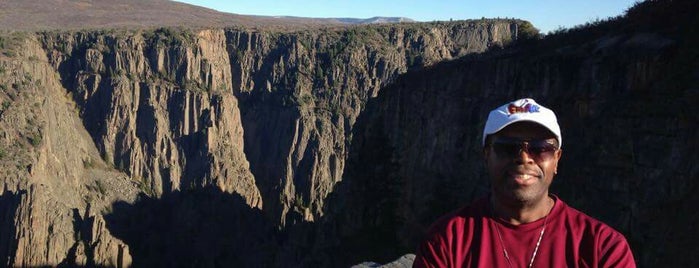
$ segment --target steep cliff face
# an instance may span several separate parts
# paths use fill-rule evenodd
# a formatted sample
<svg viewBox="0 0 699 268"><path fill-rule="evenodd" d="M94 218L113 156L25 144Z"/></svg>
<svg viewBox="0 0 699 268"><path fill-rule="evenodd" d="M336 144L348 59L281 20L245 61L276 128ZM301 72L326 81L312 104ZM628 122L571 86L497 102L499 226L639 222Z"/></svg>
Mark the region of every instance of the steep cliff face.
<svg viewBox="0 0 699 268"><path fill-rule="evenodd" d="M314 231L312 223L324 215L327 197L342 179L354 124L368 102L401 73L511 42L524 22L497 20L426 24L406 24L291 32L270 32L246 30L203 30L194 32L164 29L152 31L115 31L2 35L0 65L2 144L0 152L4 185L0 200L0 257L6 265L34 266L63 264L123 266L152 264L160 257L177 262L248 265L284 265L309 257L307 251L298 256L276 255L281 246L293 253L297 245L284 245L289 241L286 226L305 226L292 236L309 237ZM180 258L191 244L200 245L192 258Z"/></svg>
<svg viewBox="0 0 699 268"><path fill-rule="evenodd" d="M409 68L425 66L515 40L519 22L502 21L493 23L475 22L427 25L369 26L350 29L283 33L231 30L210 30L198 32L160 30L153 33L109 33L45 34L43 40L53 66L59 70L63 82L72 92L82 112L84 122L106 161L142 181L145 188L157 195L192 186L215 184L228 191L239 193L252 206L262 208L284 227L287 221L312 221L323 214L323 200L341 178L352 126L368 99L377 95L382 86Z"/></svg>
<svg viewBox="0 0 699 268"><path fill-rule="evenodd" d="M323 215L324 200L336 183L342 180L345 160L353 126L357 117L363 110L368 99L376 96L382 87L410 68L417 68L470 53L481 52L489 47L507 43L514 39L518 23L497 23L469 22L452 24L377 26L359 27L344 31L306 32L282 34L247 32L229 32L231 62L233 66L233 88L240 102L245 138L245 151L268 212L284 226L286 222L311 221Z"/></svg>
<svg viewBox="0 0 699 268"><path fill-rule="evenodd" d="M0 227L2 231L0 242L0 258L5 266L30 266L55 265L60 263L84 265L98 263L115 266L130 264L130 254L125 244L112 236L106 228L102 213L116 200L133 201L138 190L128 177L102 162L95 146L76 112L74 104L57 78L55 70L49 65L44 51L35 38L20 32L3 37L3 53L0 57L0 84L3 107L0 118L0 127L2 131L2 146L0 150L0 160L3 179L2 202L0 209Z"/></svg>
<svg viewBox="0 0 699 268"><path fill-rule="evenodd" d="M438 65L417 75L405 75L383 90L380 96L369 104L358 120L344 179L336 191L340 196L328 206L339 209L326 215L336 235L345 236L333 251L366 250L373 260L388 261L396 258L402 252L411 252L428 225L440 215L464 205L488 192L488 180L483 168L481 139L484 121L491 109L515 98L532 97L557 113L563 132L563 155L552 192L573 206L608 223L626 235L640 266L697 266L696 259L688 258L697 232L687 230L698 221L693 207L697 200L697 113L699 74L696 21L693 15L680 12L697 6L689 1L650 1L632 9L627 17L551 36L538 42L516 46L506 50L465 57L461 60Z"/></svg>
<svg viewBox="0 0 699 268"><path fill-rule="evenodd" d="M216 185L225 191L239 193L251 207L262 207L260 196L242 150L243 144L242 128L236 100L226 89L230 87L230 70L223 32L203 31L196 36L185 33L154 32L147 36L125 33L118 34L80 33L73 35L45 35L43 40L52 64L58 71L64 84L68 87L79 106L85 127L90 133L102 155L104 160L138 180L145 191L156 195L181 189L207 185Z"/></svg>

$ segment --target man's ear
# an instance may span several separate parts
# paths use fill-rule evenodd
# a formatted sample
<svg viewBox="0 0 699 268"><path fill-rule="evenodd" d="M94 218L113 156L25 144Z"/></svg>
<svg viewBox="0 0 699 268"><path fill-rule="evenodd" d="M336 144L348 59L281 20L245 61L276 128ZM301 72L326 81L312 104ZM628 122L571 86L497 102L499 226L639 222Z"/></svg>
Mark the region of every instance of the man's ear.
<svg viewBox="0 0 699 268"><path fill-rule="evenodd" d="M560 158L561 160L562 154L562 149L560 149L555 152L555 157L556 161L555 163L554 174L557 174L557 169Z"/></svg>
<svg viewBox="0 0 699 268"><path fill-rule="evenodd" d="M562 149L560 149L556 151L556 160L559 161L561 159L562 155Z"/></svg>

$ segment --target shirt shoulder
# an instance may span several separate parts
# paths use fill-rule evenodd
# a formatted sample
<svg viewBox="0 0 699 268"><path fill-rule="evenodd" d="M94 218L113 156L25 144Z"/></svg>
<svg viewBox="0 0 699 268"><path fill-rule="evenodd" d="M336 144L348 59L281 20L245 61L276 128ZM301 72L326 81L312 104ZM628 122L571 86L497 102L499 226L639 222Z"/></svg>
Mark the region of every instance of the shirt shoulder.
<svg viewBox="0 0 699 268"><path fill-rule="evenodd" d="M428 230L428 235L431 234L443 233L456 228L460 229L468 226L473 220L480 219L486 216L489 210L488 198L481 198L468 205L451 212L441 217L430 226Z"/></svg>
<svg viewBox="0 0 699 268"><path fill-rule="evenodd" d="M584 232L589 235L602 236L623 237L623 235L612 227L599 220L580 211L568 205L558 198L560 205L560 212L563 219L572 231Z"/></svg>
<svg viewBox="0 0 699 268"><path fill-rule="evenodd" d="M426 234L422 242L417 249L414 267L462 267L472 243L477 243L472 235L478 224L486 214L489 209L489 204L486 200L478 200L469 205L454 211L443 216L431 225Z"/></svg>
<svg viewBox="0 0 699 268"><path fill-rule="evenodd" d="M561 207L560 211L564 224L583 249L594 251L590 252L602 267L635 267L635 262L629 245L624 235L612 227L574 208L569 206L559 199Z"/></svg>

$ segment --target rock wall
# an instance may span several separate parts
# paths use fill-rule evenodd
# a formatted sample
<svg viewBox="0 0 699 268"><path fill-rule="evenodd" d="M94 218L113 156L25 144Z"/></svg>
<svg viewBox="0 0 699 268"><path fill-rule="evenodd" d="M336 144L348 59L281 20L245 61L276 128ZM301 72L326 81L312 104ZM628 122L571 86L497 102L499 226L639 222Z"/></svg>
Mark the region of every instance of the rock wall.
<svg viewBox="0 0 699 268"><path fill-rule="evenodd" d="M3 33L0 40L0 81L2 96L0 162L3 174L3 189L0 195L0 257L7 266L80 265L135 266L155 264L150 249L162 258L201 264L255 265L261 259L270 260L265 265L287 265L310 256L277 255L278 248L289 241L286 226L306 226L324 215L326 198L342 178L353 126L368 101L401 73L511 42L523 21L491 20L425 24L405 24L311 31L273 32L234 29L197 31L164 29L142 31L46 32L37 34ZM200 245L193 258L178 258L192 245ZM313 234L312 228L296 235Z"/></svg>
<svg viewBox="0 0 699 268"><path fill-rule="evenodd" d="M5 266L36 266L66 264L85 265L98 263L113 266L128 265L131 261L127 246L121 241L113 237L105 227L102 214L116 199L133 201L138 190L128 177L102 162L95 145L84 127L73 102L61 84L55 71L48 63L45 52L34 37L19 32L4 37L6 41L0 60L0 84L3 107L0 117L1 134L0 160L3 182L0 223L2 234L0 241L0 256Z"/></svg>
<svg viewBox="0 0 699 268"><path fill-rule="evenodd" d="M243 132L236 98L226 89L230 88L230 67L223 32L201 31L197 37L190 34L156 31L145 37L139 34L121 34L79 33L72 35L45 35L43 40L53 66L58 70L63 82L71 91L80 109L85 127L90 133L104 159L140 182L144 191L156 195L181 189L215 185L228 192L234 192L243 196L251 207L262 207L261 199L243 152Z"/></svg>
<svg viewBox="0 0 699 268"><path fill-rule="evenodd" d="M471 23L439 24L427 26L407 25L358 27L345 31L307 32L280 34L245 32L229 33L234 90L241 103L242 123L245 130L245 151L266 205L265 209L284 226L287 222L312 221L323 215L324 201L336 183L342 180L347 147L351 140L351 133L357 117L363 110L368 100L378 95L381 88L400 74L411 68L417 68L470 53L481 52L489 47L504 44L515 38L517 24L503 23L489 24Z"/></svg>
<svg viewBox="0 0 699 268"><path fill-rule="evenodd" d="M108 33L44 34L43 41L52 63L80 106L85 124L106 161L141 181L146 189L157 195L196 185L215 184L244 196L252 206L262 208L283 227L288 218L294 221L312 221L323 214L323 201L335 183L341 180L344 161L352 127L366 100L377 95L382 86L409 68L428 65L509 42L514 39L519 22L466 22L447 24L355 27L349 30L306 31L285 33L232 30L207 30L195 33L165 29L143 33L114 32Z"/></svg>

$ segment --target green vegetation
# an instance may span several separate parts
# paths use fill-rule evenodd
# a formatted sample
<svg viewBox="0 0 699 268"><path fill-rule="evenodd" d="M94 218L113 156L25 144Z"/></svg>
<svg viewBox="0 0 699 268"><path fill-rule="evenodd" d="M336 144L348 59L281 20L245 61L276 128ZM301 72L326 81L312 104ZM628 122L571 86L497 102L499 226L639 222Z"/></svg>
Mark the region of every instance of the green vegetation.
<svg viewBox="0 0 699 268"><path fill-rule="evenodd" d="M300 193L298 191L295 195L294 202L294 206L298 209L302 211L308 208L308 204L304 201L303 195Z"/></svg>
<svg viewBox="0 0 699 268"><path fill-rule="evenodd" d="M407 65L410 66L419 66L423 64L423 61L422 54L417 51L413 50L408 50L407 52L406 50L406 55Z"/></svg>
<svg viewBox="0 0 699 268"><path fill-rule="evenodd" d="M62 42L60 43L59 43L57 48L56 49L60 52L64 54L70 54L71 51L70 51L67 43L63 42Z"/></svg>
<svg viewBox="0 0 699 268"><path fill-rule="evenodd" d="M107 215L112 214L113 210L113 205L109 205L105 206L101 211L102 216L103 215Z"/></svg>
<svg viewBox="0 0 699 268"><path fill-rule="evenodd" d="M517 40L523 40L538 39L540 38L540 34L539 29L535 28L530 22L526 21L521 21L518 25L517 38Z"/></svg>
<svg viewBox="0 0 699 268"><path fill-rule="evenodd" d="M306 106L311 104L315 102L315 99L313 95L309 94L301 94L301 95L298 99L298 103L302 106Z"/></svg>
<svg viewBox="0 0 699 268"><path fill-rule="evenodd" d="M236 56L238 60L242 60L245 57L246 53L245 51L241 50L237 50L235 51L236 55Z"/></svg>
<svg viewBox="0 0 699 268"><path fill-rule="evenodd" d="M106 152L102 152L101 155L103 161L113 168L114 168L114 163L112 159L112 156Z"/></svg>
<svg viewBox="0 0 699 268"><path fill-rule="evenodd" d="M218 84L216 91L219 92L226 92L227 90L226 84L222 83Z"/></svg>
<svg viewBox="0 0 699 268"><path fill-rule="evenodd" d="M112 78L116 77L120 77L125 75L126 74L124 70L122 69L116 69L116 70L110 66L106 68L109 70L107 70L109 77L113 77Z"/></svg>
<svg viewBox="0 0 699 268"><path fill-rule="evenodd" d="M210 92L212 88L208 85L202 84L199 82L195 80L185 80L183 87L186 90L197 92Z"/></svg>
<svg viewBox="0 0 699 268"><path fill-rule="evenodd" d="M138 186L141 191L142 192L148 196L152 196L150 197L156 196L155 190L153 188L146 178L140 177L133 177L132 179L138 183Z"/></svg>
<svg viewBox="0 0 699 268"><path fill-rule="evenodd" d="M95 167L95 163L94 162L91 158L86 158L88 159L83 159L83 167L86 169L91 169Z"/></svg>
<svg viewBox="0 0 699 268"><path fill-rule="evenodd" d="M100 194L104 195L108 192L107 191L104 185L101 180L96 180L95 183L96 183L96 187Z"/></svg>
<svg viewBox="0 0 699 268"><path fill-rule="evenodd" d="M28 33L22 32L0 32L0 53L8 57L14 57L18 55L16 50L22 41L26 38Z"/></svg>
<svg viewBox="0 0 699 268"><path fill-rule="evenodd" d="M147 31L143 33L143 37L147 40L147 42L156 47L173 46L185 46L194 43L195 39L195 35L191 29L179 28L163 27L165 28L160 28L153 31Z"/></svg>
<svg viewBox="0 0 699 268"><path fill-rule="evenodd" d="M42 136L41 133L37 132L34 132L29 138L30 143L35 147L37 147L41 144L42 140Z"/></svg>
<svg viewBox="0 0 699 268"><path fill-rule="evenodd" d="M311 49L313 48L312 43L314 41L312 35L306 31L298 36L298 40L301 45L302 46L307 49Z"/></svg>

